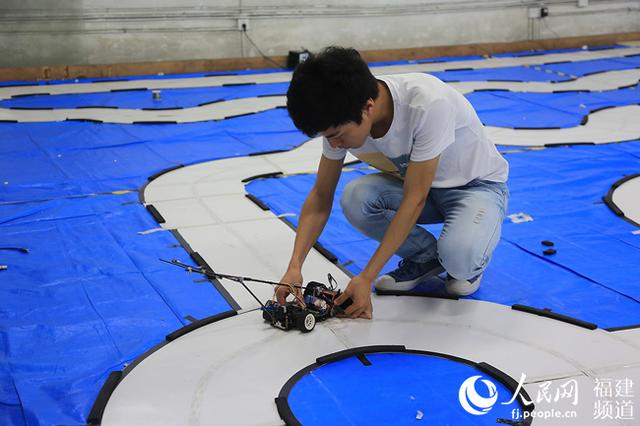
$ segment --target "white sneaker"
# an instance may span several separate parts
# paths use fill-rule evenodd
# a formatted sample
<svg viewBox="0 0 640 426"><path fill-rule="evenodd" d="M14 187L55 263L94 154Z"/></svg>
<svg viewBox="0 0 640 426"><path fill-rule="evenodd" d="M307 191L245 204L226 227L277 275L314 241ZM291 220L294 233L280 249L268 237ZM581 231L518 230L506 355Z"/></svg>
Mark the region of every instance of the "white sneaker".
<svg viewBox="0 0 640 426"><path fill-rule="evenodd" d="M447 279L445 284L446 288L448 294L459 296L466 296L470 295L474 293L478 290L482 276L481 274L469 280L462 280L456 279L450 275L447 274Z"/></svg>

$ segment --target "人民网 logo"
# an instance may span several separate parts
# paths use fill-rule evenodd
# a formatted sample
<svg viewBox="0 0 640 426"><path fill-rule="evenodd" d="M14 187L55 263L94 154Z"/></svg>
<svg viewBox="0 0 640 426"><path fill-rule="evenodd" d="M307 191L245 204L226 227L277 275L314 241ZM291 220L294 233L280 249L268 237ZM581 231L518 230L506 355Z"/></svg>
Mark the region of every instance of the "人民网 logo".
<svg viewBox="0 0 640 426"><path fill-rule="evenodd" d="M496 402L498 397L498 393L494 383L485 379L479 380L486 388L487 392L482 392L490 395L487 397L481 396L476 389L476 382L483 376L477 375L467 378L462 384L459 390L459 401L464 410L473 415L482 415L486 414L492 409Z"/></svg>

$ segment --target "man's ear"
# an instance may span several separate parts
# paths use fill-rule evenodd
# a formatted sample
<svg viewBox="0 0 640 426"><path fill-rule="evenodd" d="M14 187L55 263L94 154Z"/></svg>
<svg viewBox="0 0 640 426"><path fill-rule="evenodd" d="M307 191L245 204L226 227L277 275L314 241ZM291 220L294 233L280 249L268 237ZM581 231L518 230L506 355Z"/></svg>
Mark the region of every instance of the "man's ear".
<svg viewBox="0 0 640 426"><path fill-rule="evenodd" d="M375 101L371 98L369 98L366 102L363 108L363 114L366 114L370 116L373 111L374 105L375 105Z"/></svg>

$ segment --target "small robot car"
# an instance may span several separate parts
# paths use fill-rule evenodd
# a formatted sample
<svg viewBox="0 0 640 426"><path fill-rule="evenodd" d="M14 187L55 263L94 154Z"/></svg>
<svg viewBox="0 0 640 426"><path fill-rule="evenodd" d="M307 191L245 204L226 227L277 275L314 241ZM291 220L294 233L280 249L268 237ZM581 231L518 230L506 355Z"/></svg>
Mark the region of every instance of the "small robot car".
<svg viewBox="0 0 640 426"><path fill-rule="evenodd" d="M332 286L331 288L319 282L309 282L305 288L303 295L304 301L306 306L302 307L298 301L291 301L284 304L280 304L273 300L269 300L263 307L263 319L275 327L285 330L296 328L303 332L309 332L314 329L316 322L320 322L343 312L352 302L351 298L347 300L341 305L335 305L335 299L341 294L341 290L336 290L335 280L330 275L329 280Z"/></svg>

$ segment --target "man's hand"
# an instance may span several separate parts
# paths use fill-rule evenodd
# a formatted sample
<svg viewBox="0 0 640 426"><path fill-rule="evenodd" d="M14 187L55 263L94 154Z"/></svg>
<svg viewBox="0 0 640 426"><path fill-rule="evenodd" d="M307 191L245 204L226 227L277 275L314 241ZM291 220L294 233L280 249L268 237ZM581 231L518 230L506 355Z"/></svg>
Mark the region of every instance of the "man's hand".
<svg viewBox="0 0 640 426"><path fill-rule="evenodd" d="M357 275L351 279L345 290L335 301L338 306L351 297L353 303L345 310L345 314L352 318L359 318L372 319L371 288L372 281L361 276Z"/></svg>
<svg viewBox="0 0 640 426"><path fill-rule="evenodd" d="M300 269L289 268L282 278L281 277L280 283L291 284L299 286L302 286L303 280L302 274ZM276 299L279 304L284 304L288 295L291 294L291 287L287 285L281 285L276 287ZM298 287L294 287L294 294L299 304L303 306L304 302L302 295L301 289Z"/></svg>

